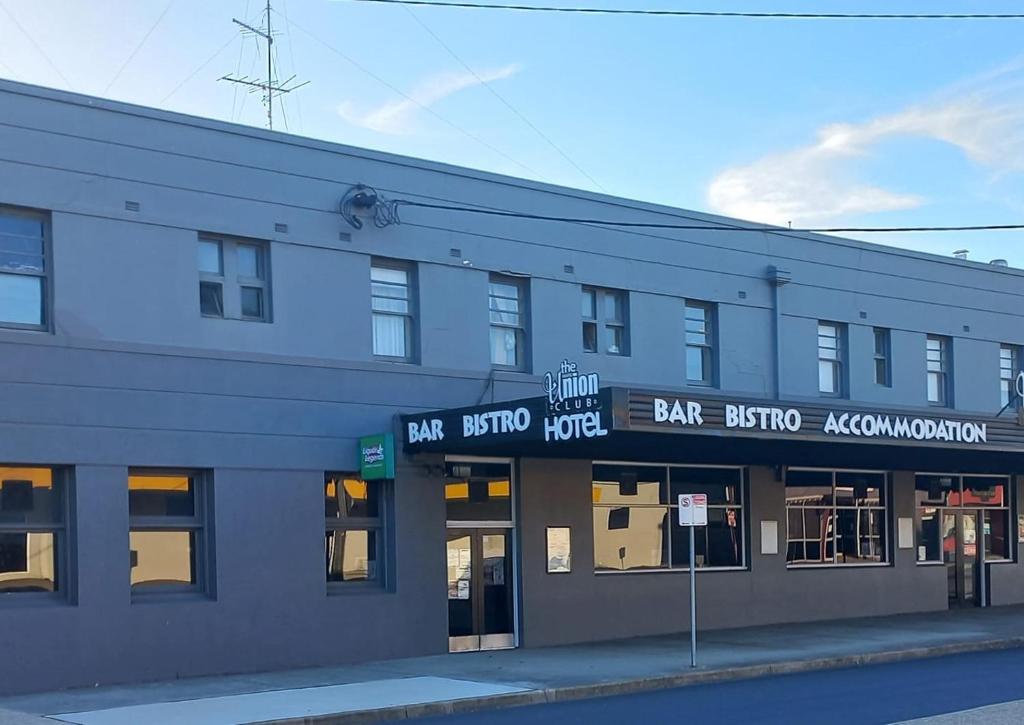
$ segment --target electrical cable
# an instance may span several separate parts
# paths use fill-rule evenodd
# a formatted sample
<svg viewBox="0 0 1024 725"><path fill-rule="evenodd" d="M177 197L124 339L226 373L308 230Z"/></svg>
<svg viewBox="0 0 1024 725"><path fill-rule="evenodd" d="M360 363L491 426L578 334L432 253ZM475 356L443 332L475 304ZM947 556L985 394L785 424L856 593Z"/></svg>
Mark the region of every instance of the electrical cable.
<svg viewBox="0 0 1024 725"><path fill-rule="evenodd" d="M352 2L491 10L505 10L556 13L662 16L685 17L765 19L828 20L849 20L858 19L881 20L1024 20L1024 13L837 13L803 12L735 11L714 11L628 8L570 7L430 0L348 0Z"/></svg>
<svg viewBox="0 0 1024 725"><path fill-rule="evenodd" d="M549 137L527 118L488 82L483 78L471 67L446 43L408 7L403 7L406 11L420 27L432 37L439 45L496 98L531 129L575 169L598 189L603 192L607 193L606 189L581 167Z"/></svg>
<svg viewBox="0 0 1024 725"><path fill-rule="evenodd" d="M6 7L4 3L0 0L0 9L7 15L18 30L28 39L30 43L51 68L61 79L67 88L73 91L74 87L67 78L38 44L33 37L20 23L10 10Z"/></svg>
<svg viewBox="0 0 1024 725"><path fill-rule="evenodd" d="M291 20L292 25L300 30L309 37L347 62L351 65L443 123L510 162L523 169L538 179L542 178L540 174L528 166L518 161L488 142L465 129L404 92L349 56L296 22Z"/></svg>
<svg viewBox="0 0 1024 725"><path fill-rule="evenodd" d="M103 90L103 94L106 94L119 78L123 72L132 61L136 55L159 25L177 0L169 0L166 6L135 47L124 62L119 68L111 80Z"/></svg>
<svg viewBox="0 0 1024 725"><path fill-rule="evenodd" d="M237 33L233 33L230 39L193 71L171 91L161 99L160 104L164 103L174 95L185 85L215 59L219 56L239 37Z"/></svg>

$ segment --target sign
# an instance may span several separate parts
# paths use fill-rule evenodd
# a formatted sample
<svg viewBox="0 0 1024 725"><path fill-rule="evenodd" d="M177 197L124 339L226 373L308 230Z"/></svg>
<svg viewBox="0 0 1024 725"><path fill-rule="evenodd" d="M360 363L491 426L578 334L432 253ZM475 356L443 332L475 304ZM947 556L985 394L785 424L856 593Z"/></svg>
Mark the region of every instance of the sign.
<svg viewBox="0 0 1024 725"><path fill-rule="evenodd" d="M562 361L557 371L545 373L543 386L547 399L547 414L544 420L544 442L603 437L608 435L608 430L602 423L599 377L597 373L582 373L577 364L566 359Z"/></svg>
<svg viewBox="0 0 1024 725"><path fill-rule="evenodd" d="M699 526L706 526L708 522L707 494L679 494L678 499L679 525L688 527Z"/></svg>
<svg viewBox="0 0 1024 725"><path fill-rule="evenodd" d="M363 480L394 479L395 472L394 438L392 433L384 433L375 435L362 437L358 443L360 468L360 475Z"/></svg>

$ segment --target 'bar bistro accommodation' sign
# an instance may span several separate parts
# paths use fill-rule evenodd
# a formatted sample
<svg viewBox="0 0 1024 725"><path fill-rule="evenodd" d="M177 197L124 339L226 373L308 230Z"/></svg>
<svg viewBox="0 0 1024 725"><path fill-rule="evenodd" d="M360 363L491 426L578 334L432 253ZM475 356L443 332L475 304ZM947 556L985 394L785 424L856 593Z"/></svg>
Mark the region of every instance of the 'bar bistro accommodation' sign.
<svg viewBox="0 0 1024 725"><path fill-rule="evenodd" d="M541 440L548 443L605 437L609 434L610 396L608 390L601 392L599 374L582 372L574 361L564 360L557 369L544 375L543 384L544 396L472 408L455 409L402 418L407 447L435 447L442 442L450 449L455 444L468 442L482 445L498 441Z"/></svg>

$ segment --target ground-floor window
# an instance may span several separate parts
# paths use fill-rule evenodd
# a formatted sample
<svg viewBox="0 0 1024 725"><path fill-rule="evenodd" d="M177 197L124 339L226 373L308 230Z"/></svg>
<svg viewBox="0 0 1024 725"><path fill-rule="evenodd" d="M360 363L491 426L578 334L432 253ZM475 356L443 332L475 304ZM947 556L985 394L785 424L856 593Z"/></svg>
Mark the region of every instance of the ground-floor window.
<svg viewBox="0 0 1024 725"><path fill-rule="evenodd" d="M888 561L887 530L887 475L883 472L789 468L786 472L785 482L787 525L787 562L789 566L881 563Z"/></svg>
<svg viewBox="0 0 1024 725"><path fill-rule="evenodd" d="M46 467L0 467L0 596L38 592L57 592L64 589L64 568L66 543L67 499L66 474L63 470Z"/></svg>
<svg viewBox="0 0 1024 725"><path fill-rule="evenodd" d="M326 532L325 537L326 579L329 585L353 582L383 582L382 569L384 542L384 481L363 481L353 474L329 473L325 475L325 500Z"/></svg>
<svg viewBox="0 0 1024 725"><path fill-rule="evenodd" d="M979 526L984 540L984 559L988 561L1011 560L1013 536L1010 515L1010 476L938 474L918 474L915 479L917 561L922 562L942 562L955 555L957 543L957 516L968 519L960 523L965 547L976 552Z"/></svg>
<svg viewBox="0 0 1024 725"><path fill-rule="evenodd" d="M593 501L595 570L600 572L684 569L689 565L689 530L678 525L678 494L706 493L709 501L708 526L696 529L695 560L699 568L741 567L745 565L743 493L743 470L735 467L705 467L595 463L593 467L592 497Z"/></svg>
<svg viewBox="0 0 1024 725"><path fill-rule="evenodd" d="M152 592L205 592L210 578L206 523L208 519L208 473L200 471L157 469L131 469L128 481L129 505L129 538L131 566L131 587L134 595Z"/></svg>

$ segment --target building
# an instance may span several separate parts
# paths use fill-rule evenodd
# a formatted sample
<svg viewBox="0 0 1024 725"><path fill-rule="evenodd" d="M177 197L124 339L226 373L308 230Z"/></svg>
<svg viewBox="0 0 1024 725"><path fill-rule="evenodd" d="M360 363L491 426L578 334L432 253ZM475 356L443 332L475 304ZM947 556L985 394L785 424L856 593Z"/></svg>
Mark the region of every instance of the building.
<svg viewBox="0 0 1024 725"><path fill-rule="evenodd" d="M629 229L401 206L401 224L350 226L338 209L357 184L370 184L381 197L568 217L728 227L742 222L0 81L0 595L3 693L128 681L338 663L486 647L533 646L681 631L689 627L684 585L689 546L676 522L677 493L708 493L710 524L697 535L699 627L710 628L1024 602L1018 506L1024 445L1015 396L1024 334L1024 271L787 230Z"/></svg>

